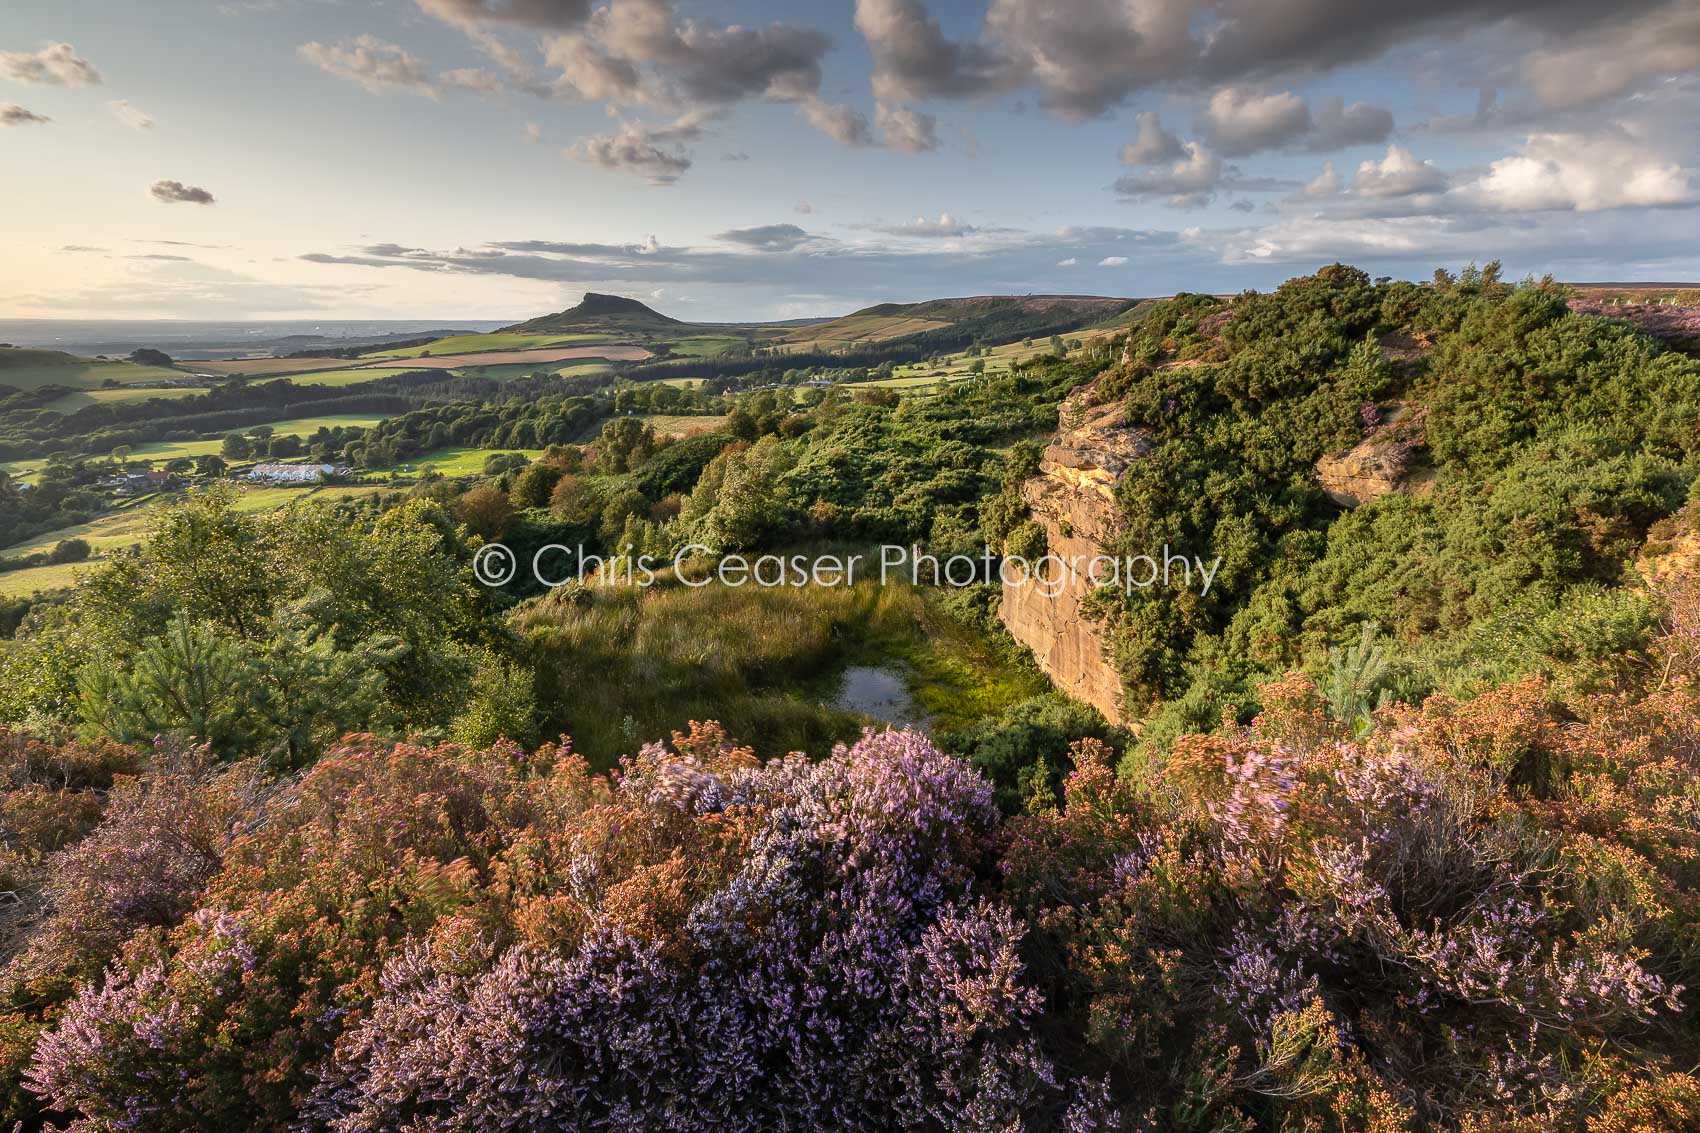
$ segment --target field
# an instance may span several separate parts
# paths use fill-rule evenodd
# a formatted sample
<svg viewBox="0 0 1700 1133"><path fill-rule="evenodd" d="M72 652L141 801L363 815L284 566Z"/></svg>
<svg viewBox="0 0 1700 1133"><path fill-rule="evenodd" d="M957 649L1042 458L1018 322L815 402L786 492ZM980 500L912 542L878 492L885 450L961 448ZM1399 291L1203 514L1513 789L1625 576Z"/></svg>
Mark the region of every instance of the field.
<svg viewBox="0 0 1700 1133"><path fill-rule="evenodd" d="M466 447L452 447L439 450L409 462L405 467L420 472L437 472L449 477L460 477L480 474L486 459L500 452L505 453L516 452L530 460L534 460L542 455L541 450L489 450Z"/></svg>
<svg viewBox="0 0 1700 1133"><path fill-rule="evenodd" d="M385 418L377 415L342 414L285 420L269 423L274 435L310 438L321 428L352 427L369 428ZM209 439L177 442L157 442L133 446L130 459L168 460L218 454L222 451L223 437Z"/></svg>
<svg viewBox="0 0 1700 1133"><path fill-rule="evenodd" d="M745 347L747 343L746 339L732 335L698 335L680 339L669 344L672 355L679 357L712 357Z"/></svg>
<svg viewBox="0 0 1700 1133"><path fill-rule="evenodd" d="M833 350L861 343L885 341L951 326L950 322L905 316L851 315L822 324L799 329L778 346L783 352L792 353Z"/></svg>
<svg viewBox="0 0 1700 1133"><path fill-rule="evenodd" d="M183 398L205 393L204 389L192 387L153 388L141 387L93 389L69 393L44 407L54 412L69 414L92 405L125 404L140 402L157 398L164 399Z"/></svg>
<svg viewBox="0 0 1700 1133"><path fill-rule="evenodd" d="M35 389L47 386L63 386L95 390L110 381L126 384L151 381L185 381L187 376L182 372L167 368L143 366L128 362L84 358L57 351L7 348L0 351L0 384L18 389Z"/></svg>
<svg viewBox="0 0 1700 1133"><path fill-rule="evenodd" d="M644 415L640 419L653 427L658 436L687 437L713 431L723 426L728 418L724 416L686 416Z"/></svg>
<svg viewBox="0 0 1700 1133"><path fill-rule="evenodd" d="M373 368L434 369L455 369L468 366L563 362L571 360L598 359L625 361L643 361L653 356L646 348L629 345L610 345L598 347L569 347L399 359L391 359L375 362Z"/></svg>
<svg viewBox="0 0 1700 1133"><path fill-rule="evenodd" d="M264 377L310 373L344 369L355 364L351 359L317 357L313 358L267 358L184 362L184 366L197 372L234 376L260 376Z"/></svg>
<svg viewBox="0 0 1700 1133"><path fill-rule="evenodd" d="M523 351L552 346L605 341L611 336L591 333L565 334L499 333L457 336L438 340L423 346L392 350L376 350L362 356L371 359L417 358L427 354L434 356L468 353Z"/></svg>

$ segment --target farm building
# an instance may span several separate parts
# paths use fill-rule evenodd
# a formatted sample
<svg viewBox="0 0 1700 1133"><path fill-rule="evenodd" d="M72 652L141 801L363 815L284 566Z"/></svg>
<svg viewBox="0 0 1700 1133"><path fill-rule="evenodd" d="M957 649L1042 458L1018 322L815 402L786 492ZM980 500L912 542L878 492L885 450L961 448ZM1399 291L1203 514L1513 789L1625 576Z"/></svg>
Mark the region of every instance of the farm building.
<svg viewBox="0 0 1700 1133"><path fill-rule="evenodd" d="M330 477L346 475L352 470L345 466L326 464L299 464L263 463L257 465L247 473L247 478L252 481L276 484L300 484L319 483Z"/></svg>

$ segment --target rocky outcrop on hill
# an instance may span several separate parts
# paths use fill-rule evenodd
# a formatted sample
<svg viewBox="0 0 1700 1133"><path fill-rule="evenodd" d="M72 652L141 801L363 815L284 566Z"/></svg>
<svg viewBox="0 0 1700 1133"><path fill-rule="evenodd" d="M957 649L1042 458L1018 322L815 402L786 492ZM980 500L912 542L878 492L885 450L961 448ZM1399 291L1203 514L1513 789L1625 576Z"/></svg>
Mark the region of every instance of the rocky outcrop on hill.
<svg viewBox="0 0 1700 1133"><path fill-rule="evenodd" d="M1062 404L1060 431L1045 450L1038 475L1024 483L1022 493L1035 521L1044 529L1049 551L1067 561L1085 562L1101 552L1119 533L1119 519L1114 490L1130 465L1150 452L1150 438L1144 431L1126 424L1120 404L1093 406L1093 386L1085 386L1071 394ZM1033 652L1040 666L1060 691L1096 707L1114 722L1126 722L1120 678L1104 655L1104 640L1096 624L1082 615L1079 607L1091 589L1084 577L1066 573L1055 587L1021 579L1005 582L999 616L1012 635Z"/></svg>
<svg viewBox="0 0 1700 1133"><path fill-rule="evenodd" d="M1354 508L1393 492L1418 492L1426 490L1432 479L1432 471L1426 464L1427 452L1423 429L1423 412L1397 406L1388 412L1384 421L1370 429L1362 441L1343 452L1323 457L1315 466L1319 482L1330 498L1343 507Z"/></svg>

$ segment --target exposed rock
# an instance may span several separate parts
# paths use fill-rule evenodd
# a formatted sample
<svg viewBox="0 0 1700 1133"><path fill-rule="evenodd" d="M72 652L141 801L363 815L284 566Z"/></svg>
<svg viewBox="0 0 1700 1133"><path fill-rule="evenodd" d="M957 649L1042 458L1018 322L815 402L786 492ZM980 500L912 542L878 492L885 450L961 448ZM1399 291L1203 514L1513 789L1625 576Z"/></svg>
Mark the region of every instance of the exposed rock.
<svg viewBox="0 0 1700 1133"><path fill-rule="evenodd" d="M1038 475L1025 482L1022 492L1035 520L1045 531L1050 552L1067 561L1087 562L1117 536L1121 527L1113 493L1130 465L1150 452L1150 435L1126 424L1120 403L1093 407L1091 385L1074 391L1062 404L1059 432L1044 452ZM1066 573L1057 587L1026 580L1004 586L999 616L1014 637L1032 650L1041 668L1060 691L1096 707L1114 722L1125 722L1120 677L1104 656L1104 642L1097 625L1079 612L1091 588L1084 578Z"/></svg>
<svg viewBox="0 0 1700 1133"><path fill-rule="evenodd" d="M1690 503L1674 515L1659 521L1651 527L1637 564L1642 576L1649 578L1700 573L1700 503Z"/></svg>
<svg viewBox="0 0 1700 1133"><path fill-rule="evenodd" d="M1391 411L1384 422L1372 428L1362 441L1345 451L1320 459L1314 467L1322 488L1336 503L1348 508L1354 508L1393 492L1417 493L1426 490L1432 482L1432 470L1426 464L1427 452L1423 429L1424 414L1420 411L1412 413L1400 405Z"/></svg>

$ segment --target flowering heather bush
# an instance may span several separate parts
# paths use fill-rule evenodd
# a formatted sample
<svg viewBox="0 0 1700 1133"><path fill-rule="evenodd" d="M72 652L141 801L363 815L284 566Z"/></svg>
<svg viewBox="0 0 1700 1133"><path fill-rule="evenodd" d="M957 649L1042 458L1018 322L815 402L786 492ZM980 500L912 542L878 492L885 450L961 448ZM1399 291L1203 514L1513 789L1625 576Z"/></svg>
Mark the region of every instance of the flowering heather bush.
<svg viewBox="0 0 1700 1133"><path fill-rule="evenodd" d="M1104 743L1079 740L1061 797L1004 820L984 779L913 732L874 733L816 763L797 755L763 765L711 723L639 749L610 776L594 775L569 748L422 746L351 737L301 775L281 782L161 750L144 776L114 779L102 812L42 804L42 791L94 789L129 753L0 743L14 770L0 814L29 813L16 846L58 841L5 967L0 1040L12 1118L85 1130L474 1131L589 1129L769 1130L1412 1131L1631 1133L1700 1129L1692 989L1700 983L1700 692L1691 663L1692 593L1676 578L1661 590L1659 634L1610 691L1565 694L1533 678L1462 702L1438 696L1342 725L1309 679L1295 674L1262 689L1257 720L1187 737L1142 774L1119 774Z"/></svg>
<svg viewBox="0 0 1700 1133"><path fill-rule="evenodd" d="M1572 311L1620 319L1633 323L1652 336L1677 346L1690 346L1700 344L1700 306L1689 304L1629 303L1618 305L1609 304L1597 299L1572 299L1568 305Z"/></svg>

